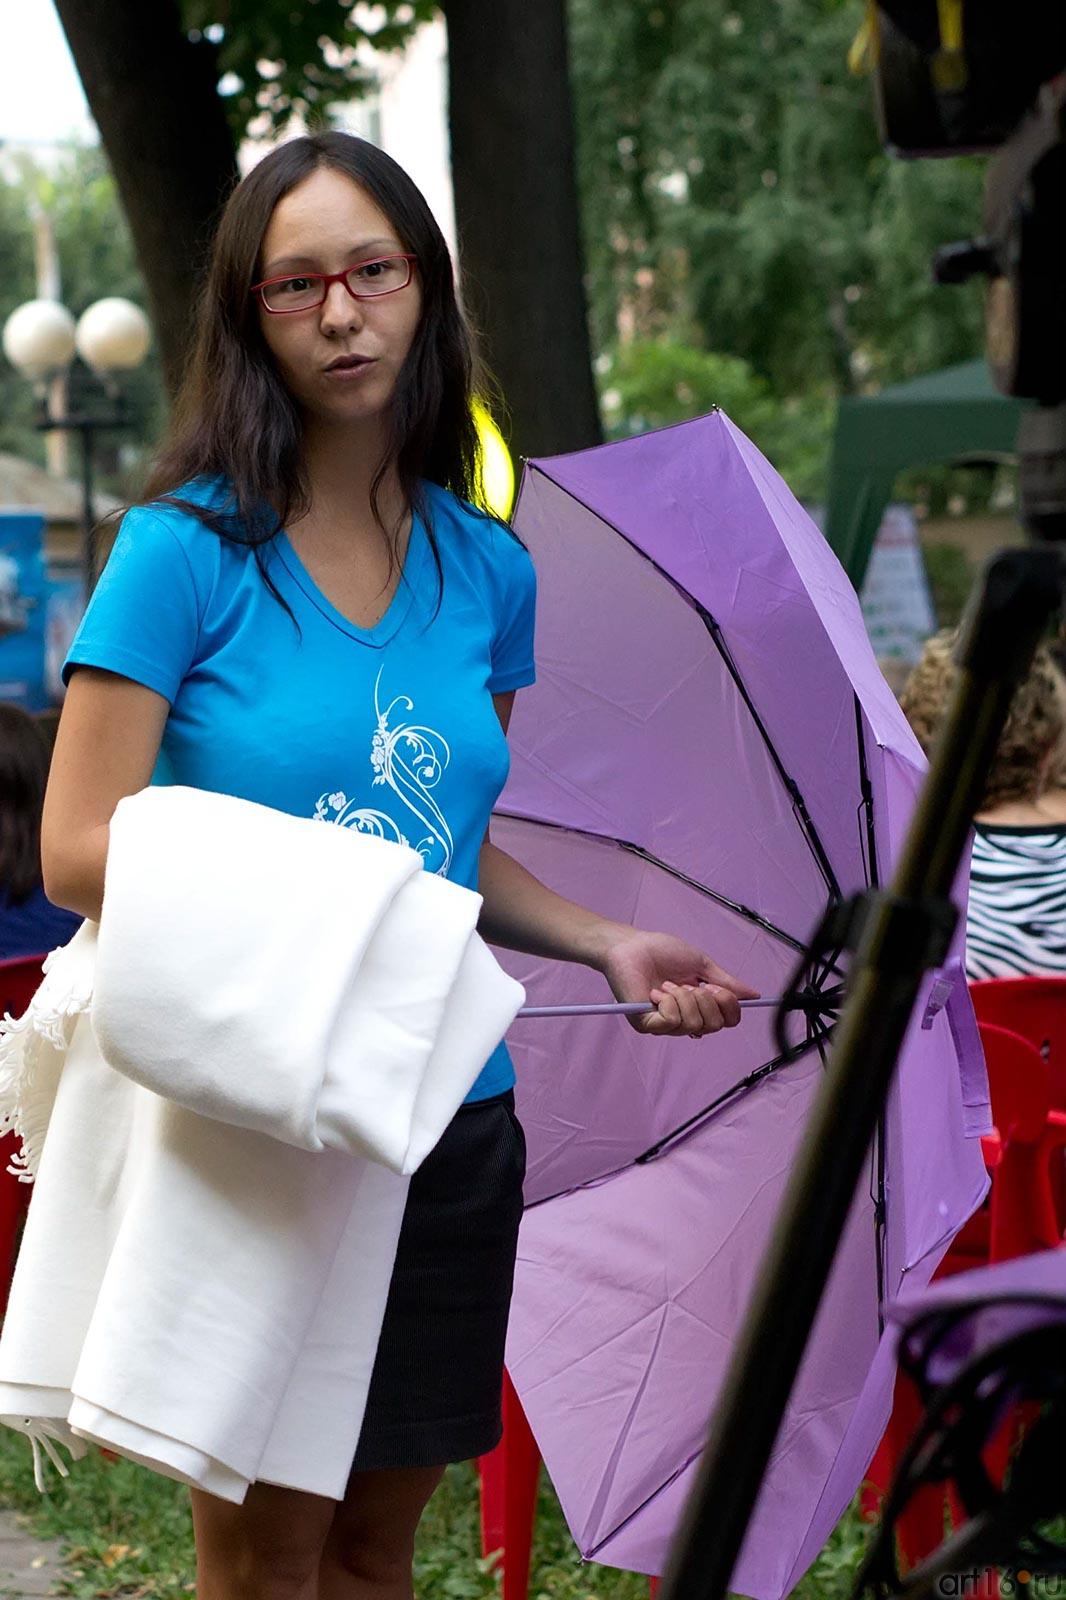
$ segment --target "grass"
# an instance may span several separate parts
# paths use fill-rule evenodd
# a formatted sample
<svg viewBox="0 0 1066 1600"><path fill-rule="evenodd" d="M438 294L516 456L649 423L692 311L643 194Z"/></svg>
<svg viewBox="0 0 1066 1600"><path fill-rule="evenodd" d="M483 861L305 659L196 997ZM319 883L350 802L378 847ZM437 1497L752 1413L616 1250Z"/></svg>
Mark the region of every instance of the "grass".
<svg viewBox="0 0 1066 1600"><path fill-rule="evenodd" d="M0 1429L0 1502L26 1514L27 1527L37 1536L61 1540L67 1576L61 1592L78 1597L115 1596L186 1600L194 1591L194 1566L188 1496L180 1486L125 1461L110 1463L95 1451L73 1467L70 1479L62 1480L49 1470L50 1492L41 1497L35 1488L28 1441L6 1429Z"/></svg>
<svg viewBox="0 0 1066 1600"><path fill-rule="evenodd" d="M109 1462L95 1452L74 1466L67 1481L50 1474L51 1491L41 1498L34 1487L29 1448L24 1438L0 1428L0 1503L22 1512L32 1533L61 1541L66 1561L62 1593L78 1597L122 1597L126 1600L184 1600L194 1592L194 1559L188 1497L182 1487L125 1461ZM480 1558L477 1486L474 1467L466 1465L450 1468L422 1523L416 1555L416 1592L427 1600L495 1600L500 1586L492 1562ZM546 1477L540 1491L529 1600L647 1600L646 1578L581 1562ZM816 1564L795 1591L795 1600L845 1600L869 1532L855 1514L849 1514L838 1527Z"/></svg>

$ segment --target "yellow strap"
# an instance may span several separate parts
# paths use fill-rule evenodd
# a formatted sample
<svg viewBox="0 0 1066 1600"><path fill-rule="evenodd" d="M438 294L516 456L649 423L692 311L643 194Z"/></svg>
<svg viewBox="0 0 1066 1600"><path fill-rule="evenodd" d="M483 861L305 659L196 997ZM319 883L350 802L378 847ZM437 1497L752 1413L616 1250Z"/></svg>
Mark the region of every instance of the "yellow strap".
<svg viewBox="0 0 1066 1600"><path fill-rule="evenodd" d="M961 51L963 43L963 0L937 0L937 6L941 49L951 51Z"/></svg>
<svg viewBox="0 0 1066 1600"><path fill-rule="evenodd" d="M965 86L967 71L963 50L964 28L964 0L937 0L937 7L940 43L931 63L934 85L941 90L957 90ZM866 0L865 17L848 50L847 67L853 75L869 75L877 65L879 46L878 12L875 0Z"/></svg>
<svg viewBox="0 0 1066 1600"><path fill-rule="evenodd" d="M854 76L867 75L873 71L877 63L879 38L878 31L877 11L875 0L866 0L866 12L862 23L848 51L847 62L848 69Z"/></svg>
<svg viewBox="0 0 1066 1600"><path fill-rule="evenodd" d="M968 72L963 46L963 10L964 0L937 0L937 6L940 40L939 48L932 60L931 71L934 87L941 92L958 92L965 87L968 77Z"/></svg>

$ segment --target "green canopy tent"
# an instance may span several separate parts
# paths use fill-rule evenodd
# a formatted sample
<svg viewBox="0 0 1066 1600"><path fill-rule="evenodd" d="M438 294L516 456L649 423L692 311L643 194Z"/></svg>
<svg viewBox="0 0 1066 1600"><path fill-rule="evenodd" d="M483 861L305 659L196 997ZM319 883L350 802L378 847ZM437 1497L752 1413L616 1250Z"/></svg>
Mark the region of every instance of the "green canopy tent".
<svg viewBox="0 0 1066 1600"><path fill-rule="evenodd" d="M843 399L839 406L832 451L826 517L826 536L857 589L862 583L870 553L898 473L911 467L1014 454L1019 417L1025 402L1003 396L994 386L985 361L975 359L888 388L873 396Z"/></svg>

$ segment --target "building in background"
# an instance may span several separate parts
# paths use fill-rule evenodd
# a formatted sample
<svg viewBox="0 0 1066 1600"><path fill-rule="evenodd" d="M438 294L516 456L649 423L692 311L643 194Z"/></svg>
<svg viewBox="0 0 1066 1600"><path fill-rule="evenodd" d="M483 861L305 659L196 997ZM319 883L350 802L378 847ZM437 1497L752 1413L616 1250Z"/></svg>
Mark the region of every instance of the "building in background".
<svg viewBox="0 0 1066 1600"><path fill-rule="evenodd" d="M447 119L447 33L443 19L436 19L419 29L405 50L385 54L367 50L360 58L364 66L378 78L377 87L361 97L331 107L334 126L376 143L403 166L421 189L455 257L456 234ZM273 139L248 138L242 145L239 159L242 172L246 172L275 144ZM285 138L306 131L295 118L286 130Z"/></svg>
<svg viewBox="0 0 1066 1600"><path fill-rule="evenodd" d="M373 58L380 85L377 94L350 107L351 129L379 145L409 173L423 193L455 257L457 245L447 117L447 35L444 20L439 18L419 29L405 51ZM355 125L363 114L366 118L364 125Z"/></svg>
<svg viewBox="0 0 1066 1600"><path fill-rule="evenodd" d="M83 545L82 490L80 483L65 477L52 476L36 463L0 451L0 508L6 511L29 510L41 514L44 520L43 556L48 569L80 571ZM114 496L98 490L94 493L94 512L97 519L103 518L119 508L121 502Z"/></svg>

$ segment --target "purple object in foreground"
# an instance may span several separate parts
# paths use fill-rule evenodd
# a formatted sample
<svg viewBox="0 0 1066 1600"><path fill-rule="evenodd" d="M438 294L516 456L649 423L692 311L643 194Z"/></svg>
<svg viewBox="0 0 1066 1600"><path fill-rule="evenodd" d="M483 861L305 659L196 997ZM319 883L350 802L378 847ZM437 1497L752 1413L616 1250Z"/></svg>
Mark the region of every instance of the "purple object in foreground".
<svg viewBox="0 0 1066 1600"><path fill-rule="evenodd" d="M963 1367L990 1349L1032 1328L1061 1322L1066 1335L1066 1247L1025 1256L948 1277L900 1299L890 1307L889 1318L895 1345L909 1338L924 1348L922 1329L929 1314L971 1307L940 1340L927 1361L927 1376L938 1385L950 1382Z"/></svg>
<svg viewBox="0 0 1066 1600"><path fill-rule="evenodd" d="M889 874L925 767L922 756L873 658L854 593L824 539L764 458L721 412L661 432L527 465L514 524L539 569L538 684L518 696L511 726L512 772L493 821L493 838L553 887L614 917L688 936L766 995L779 994L826 903ZM584 1555L609 1565L659 1573L705 1439L706 1426L824 1066L818 1043L773 1069L772 1012L753 1009L737 1029L702 1041L646 1038L614 1016L518 1022L510 1034L529 1149L527 1191L507 1360L574 1536ZM879 1333L879 1303L926 1279L987 1186L977 1134L988 1129L987 1088L966 987L928 980L909 1032L878 1152L871 1157L734 1578L734 1588L762 1600L784 1596L815 1556L855 1491L889 1413L893 1364ZM499 952L538 1005L595 1000L586 969Z"/></svg>

